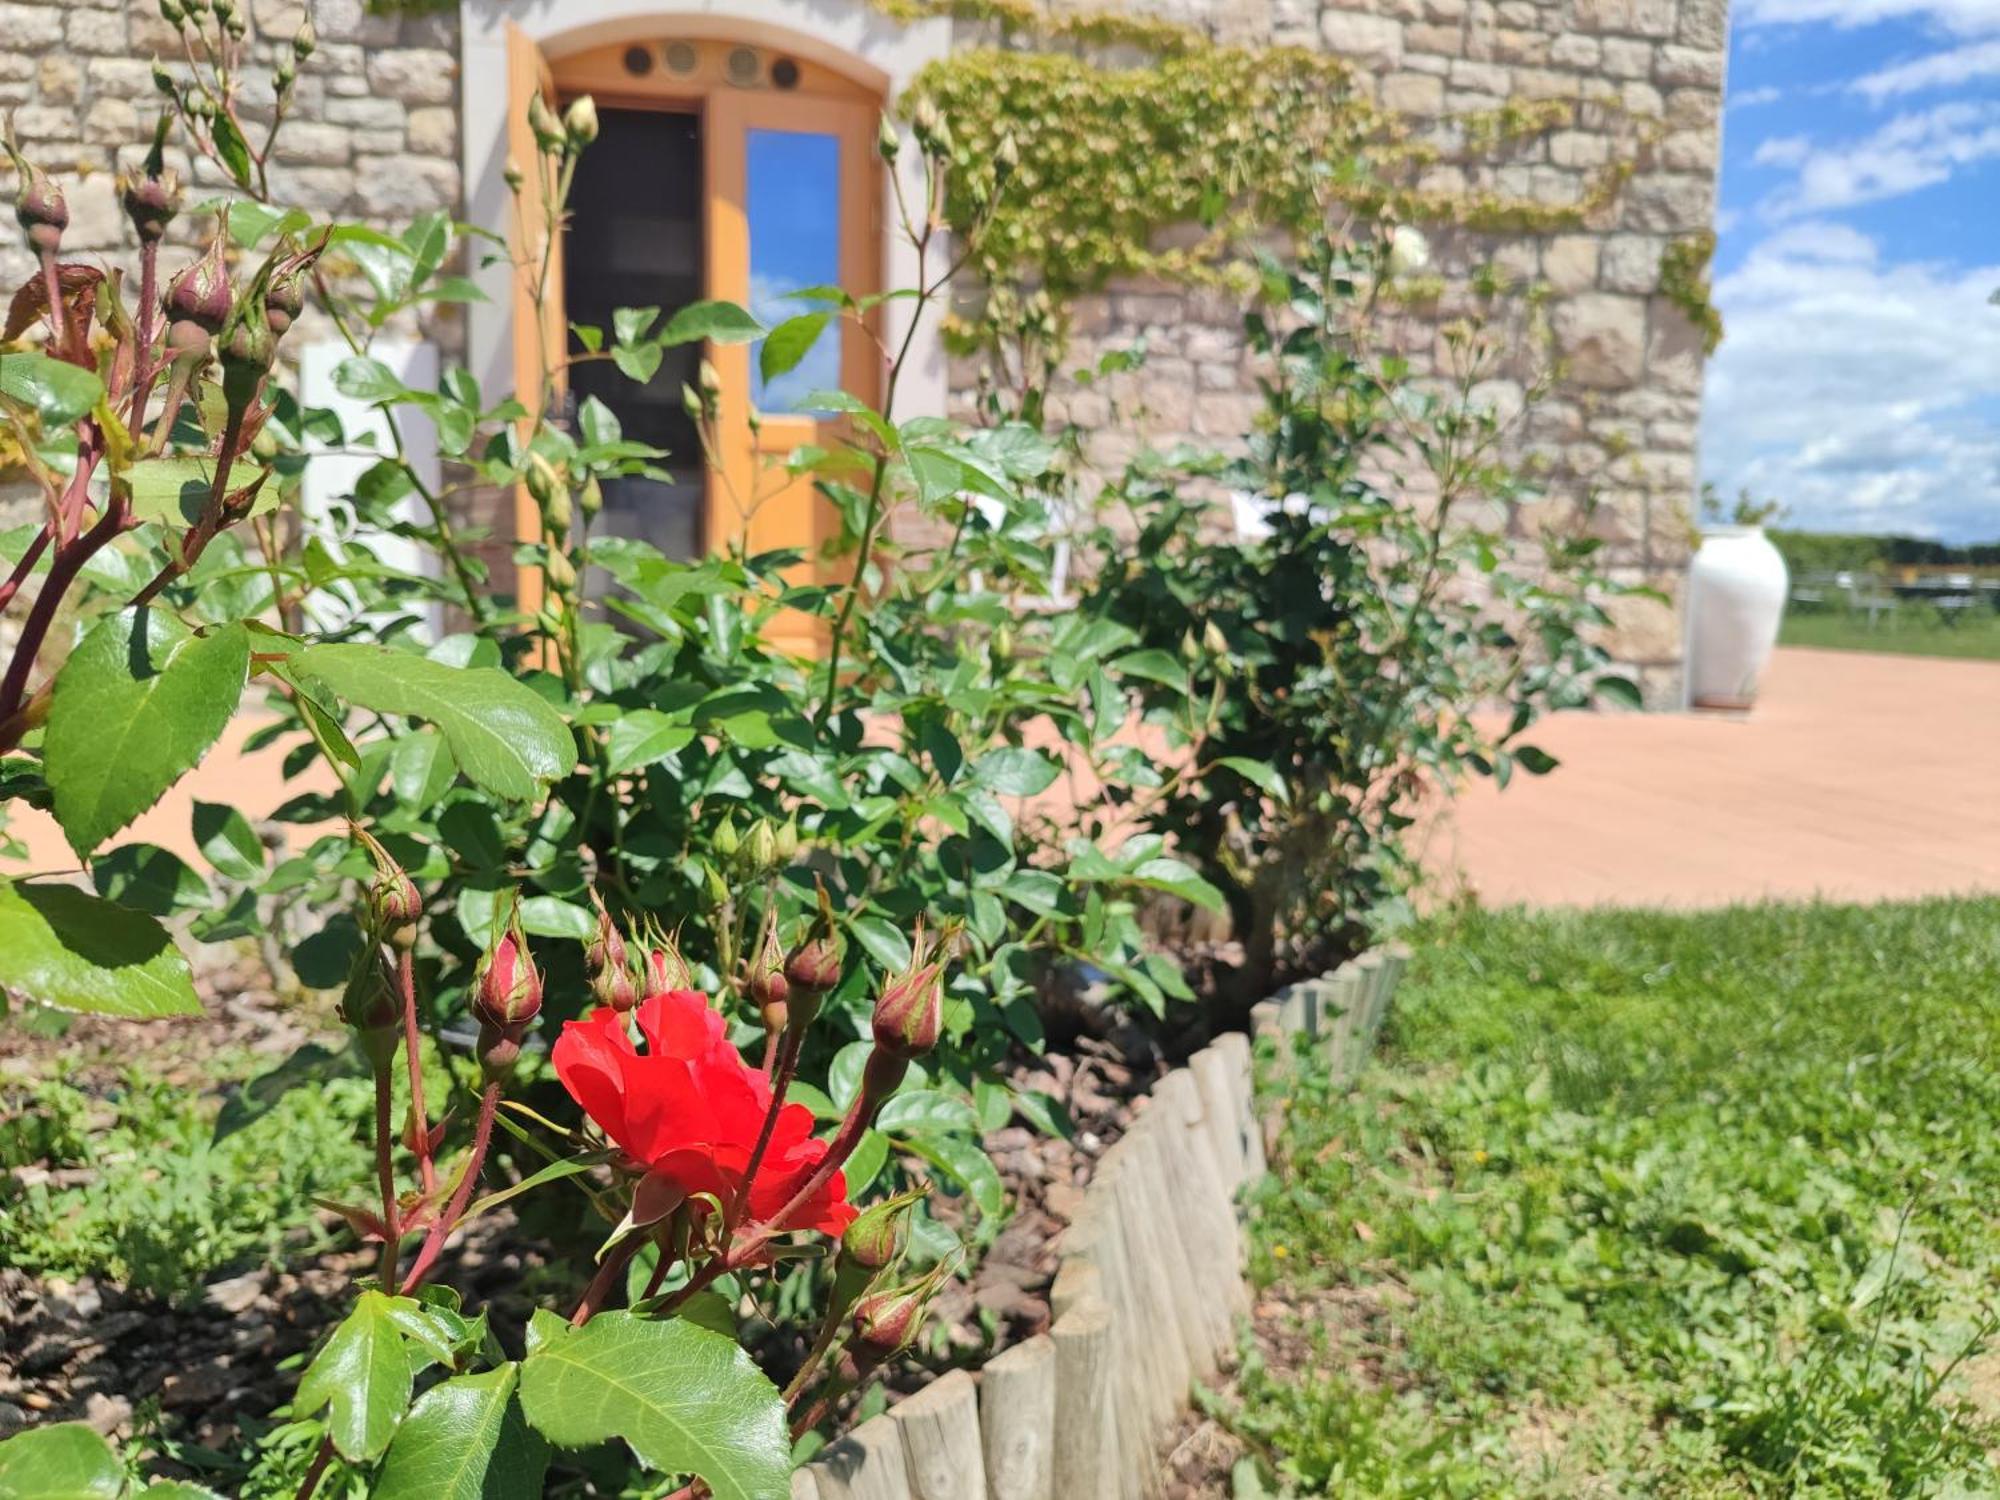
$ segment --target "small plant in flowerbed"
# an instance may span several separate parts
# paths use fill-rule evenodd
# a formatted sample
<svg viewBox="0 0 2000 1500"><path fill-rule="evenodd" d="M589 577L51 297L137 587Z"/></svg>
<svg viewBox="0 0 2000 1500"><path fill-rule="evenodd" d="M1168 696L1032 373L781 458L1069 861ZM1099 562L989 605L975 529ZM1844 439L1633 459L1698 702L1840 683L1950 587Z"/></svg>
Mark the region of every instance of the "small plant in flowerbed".
<svg viewBox="0 0 2000 1500"><path fill-rule="evenodd" d="M1605 601L1623 592L1601 565L1589 497L1537 525L1532 475L1506 455L1519 421L1481 393L1500 365L1507 327L1447 326L1448 367L1427 381L1377 346L1373 328L1421 236L1328 228L1307 238L1293 259L1262 261L1260 297L1245 321L1246 344L1264 362L1264 409L1241 457L1201 451L1143 455L1100 496L1083 613L1132 634L1118 670L1137 691L1143 721L1173 752L1157 772L1110 778L1105 799L1187 859L1224 898L1242 955L1231 990L1239 1013L1286 977L1322 971L1357 949L1420 877L1407 835L1426 807L1469 777L1547 773L1557 762L1524 737L1544 713L1603 699L1637 706L1636 688L1611 662ZM1217 488L1262 504L1265 536L1218 536L1213 515ZM1538 325L1531 306L1516 334L1531 347ZM1520 406L1525 411L1551 387L1546 373Z"/></svg>
<svg viewBox="0 0 2000 1500"><path fill-rule="evenodd" d="M1872 908L1764 905L1715 913L1453 914L1426 931L1392 1017L1385 1057L1352 1088L1303 1060L1288 1078L1276 1178L1254 1196L1252 1268L1273 1310L1235 1396L1212 1407L1253 1449L1251 1464L1288 1493L1558 1497L1589 1493L1731 1496L1992 1495L1999 1242L1988 1206L2000 1165L1991 1130L1995 902L1943 900Z"/></svg>

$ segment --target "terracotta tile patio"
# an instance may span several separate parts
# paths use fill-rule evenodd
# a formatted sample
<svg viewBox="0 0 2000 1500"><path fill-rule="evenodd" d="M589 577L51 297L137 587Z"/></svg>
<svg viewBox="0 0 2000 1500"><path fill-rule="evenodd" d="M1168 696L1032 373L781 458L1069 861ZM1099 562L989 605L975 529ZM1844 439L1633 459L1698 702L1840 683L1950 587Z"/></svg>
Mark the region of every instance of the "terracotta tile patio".
<svg viewBox="0 0 2000 1500"><path fill-rule="evenodd" d="M1793 649L1777 652L1756 710L1748 716L1567 714L1550 721L1531 738L1563 762L1547 779L1519 777L1502 793L1485 784L1471 790L1429 841L1429 865L1487 903L1712 905L1772 896L1868 900L2000 888L2000 663Z"/></svg>
<svg viewBox="0 0 2000 1500"><path fill-rule="evenodd" d="M1548 778L1518 777L1504 793L1477 785L1429 837L1426 853L1447 890L1470 888L1486 903L1703 905L1775 896L1877 899L2000 888L2000 664L1787 649L1776 654L1760 706L1750 716L1570 714L1548 722L1532 738L1563 762ZM224 801L258 817L298 791L329 786L323 772L287 785L279 778L279 752L236 753L256 721L246 716L233 724L218 752L125 834L193 854L188 818L193 800ZM13 826L31 845L34 870L75 869L76 862L50 819L24 811Z"/></svg>

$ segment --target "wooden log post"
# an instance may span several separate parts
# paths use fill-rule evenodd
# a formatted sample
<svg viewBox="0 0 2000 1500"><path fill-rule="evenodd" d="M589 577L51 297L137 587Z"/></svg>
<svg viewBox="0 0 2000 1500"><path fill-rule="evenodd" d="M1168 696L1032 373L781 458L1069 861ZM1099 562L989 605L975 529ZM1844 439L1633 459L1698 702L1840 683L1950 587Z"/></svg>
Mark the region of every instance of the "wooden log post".
<svg viewBox="0 0 2000 1500"><path fill-rule="evenodd" d="M1181 1131L1170 1110L1163 1108L1156 1096L1129 1135L1146 1166L1144 1178L1151 1206L1150 1222L1160 1253L1170 1299L1188 1355L1190 1380L1207 1380L1216 1370L1219 1351L1231 1337L1232 1323L1226 1307L1211 1292L1207 1242L1199 1223L1200 1211L1188 1190L1191 1183ZM1167 1417L1177 1416L1188 1396L1184 1386Z"/></svg>
<svg viewBox="0 0 2000 1500"><path fill-rule="evenodd" d="M1361 971L1350 961L1338 969L1329 981L1329 1006L1338 1010L1328 1042L1328 1052L1336 1079L1349 1078L1355 1069L1354 1060L1363 1031L1365 998Z"/></svg>
<svg viewBox="0 0 2000 1500"><path fill-rule="evenodd" d="M1220 1296L1223 1311L1228 1315L1225 1349L1233 1345L1234 1319L1248 1311L1249 1297L1243 1278L1243 1243L1234 1212L1233 1193L1225 1186L1200 1091L1190 1070L1178 1069L1163 1078L1153 1093L1160 1107L1177 1112L1194 1205L1205 1242L1204 1276Z"/></svg>
<svg viewBox="0 0 2000 1500"><path fill-rule="evenodd" d="M1125 1493L1120 1471L1129 1465L1116 1440L1113 1403L1108 1397L1114 1382L1110 1311L1101 1300L1084 1299L1056 1321L1050 1334L1055 1353L1056 1406L1053 1431L1052 1488L1058 1500L1121 1500Z"/></svg>
<svg viewBox="0 0 2000 1500"><path fill-rule="evenodd" d="M911 1500L986 1500L985 1468L977 1394L971 1375L956 1369L891 1408L888 1414L900 1432Z"/></svg>
<svg viewBox="0 0 2000 1500"><path fill-rule="evenodd" d="M1064 1257L1051 1293L1052 1310L1058 1323L1084 1302L1098 1301L1107 1314L1109 1386L1102 1395L1109 1413L1105 1420L1106 1442L1113 1448L1112 1466L1133 1495L1151 1457L1150 1430L1153 1366L1150 1358L1155 1312L1142 1290L1127 1238L1119 1226L1120 1205L1114 1188L1125 1152L1117 1143L1100 1160L1081 1209L1064 1237Z"/></svg>
<svg viewBox="0 0 2000 1500"><path fill-rule="evenodd" d="M1053 1484L1057 1392L1055 1344L1046 1333L1008 1349L983 1367L979 1392L979 1411L988 1500L1056 1500Z"/></svg>
<svg viewBox="0 0 2000 1500"><path fill-rule="evenodd" d="M1198 1091L1221 1180L1231 1200L1248 1176L1236 1081L1231 1076L1231 1056L1219 1046L1211 1046L1193 1055L1188 1066Z"/></svg>
<svg viewBox="0 0 2000 1500"><path fill-rule="evenodd" d="M1228 1080L1234 1092L1240 1138L1243 1143L1246 1180L1263 1176L1267 1164L1263 1147L1262 1126L1256 1092L1256 1069L1249 1038L1240 1033L1229 1033L1217 1039L1215 1045L1228 1061Z"/></svg>
<svg viewBox="0 0 2000 1500"><path fill-rule="evenodd" d="M819 1500L912 1500L900 1430L886 1415L870 1419L824 1450L807 1469L816 1485Z"/></svg>
<svg viewBox="0 0 2000 1500"><path fill-rule="evenodd" d="M791 1477L790 1500L820 1500L820 1494L816 1480L811 1471L805 1468L795 1469Z"/></svg>

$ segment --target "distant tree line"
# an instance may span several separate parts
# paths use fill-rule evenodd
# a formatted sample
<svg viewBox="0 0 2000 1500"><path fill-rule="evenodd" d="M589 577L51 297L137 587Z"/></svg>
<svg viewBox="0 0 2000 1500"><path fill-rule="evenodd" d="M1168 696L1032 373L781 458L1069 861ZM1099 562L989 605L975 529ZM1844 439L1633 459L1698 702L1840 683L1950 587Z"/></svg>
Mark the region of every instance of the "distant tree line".
<svg viewBox="0 0 2000 1500"><path fill-rule="evenodd" d="M1827 533L1774 528L1767 533L1785 559L1792 574L1845 571L1861 572L1896 567L1975 568L2000 567L2000 540L1957 546L1930 539L1901 535Z"/></svg>

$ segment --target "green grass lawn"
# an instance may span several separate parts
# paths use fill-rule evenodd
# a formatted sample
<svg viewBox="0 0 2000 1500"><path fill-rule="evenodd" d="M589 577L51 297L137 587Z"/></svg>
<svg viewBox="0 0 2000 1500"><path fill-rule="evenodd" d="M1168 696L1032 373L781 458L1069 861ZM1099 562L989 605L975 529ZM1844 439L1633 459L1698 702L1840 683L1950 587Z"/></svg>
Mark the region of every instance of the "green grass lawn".
<svg viewBox="0 0 2000 1500"><path fill-rule="evenodd" d="M1290 1085L1281 1153L1255 1208L1253 1266L1270 1304L1293 1309L1245 1369L1227 1419L1264 1457L1266 1482L1285 1492L1363 1496L1968 1496L2000 1493L1993 1461L2000 1425L2000 900L1861 907L1769 906L1712 914L1468 915L1425 932L1377 1063L1350 1093L1314 1073Z"/></svg>
<svg viewBox="0 0 2000 1500"><path fill-rule="evenodd" d="M1780 645L1960 658L2000 659L2000 612L1980 608L1954 625L1945 622L1935 609L1920 603L1904 603L1893 614L1885 614L1871 627L1866 613L1843 610L1812 611L1788 610L1781 625Z"/></svg>

